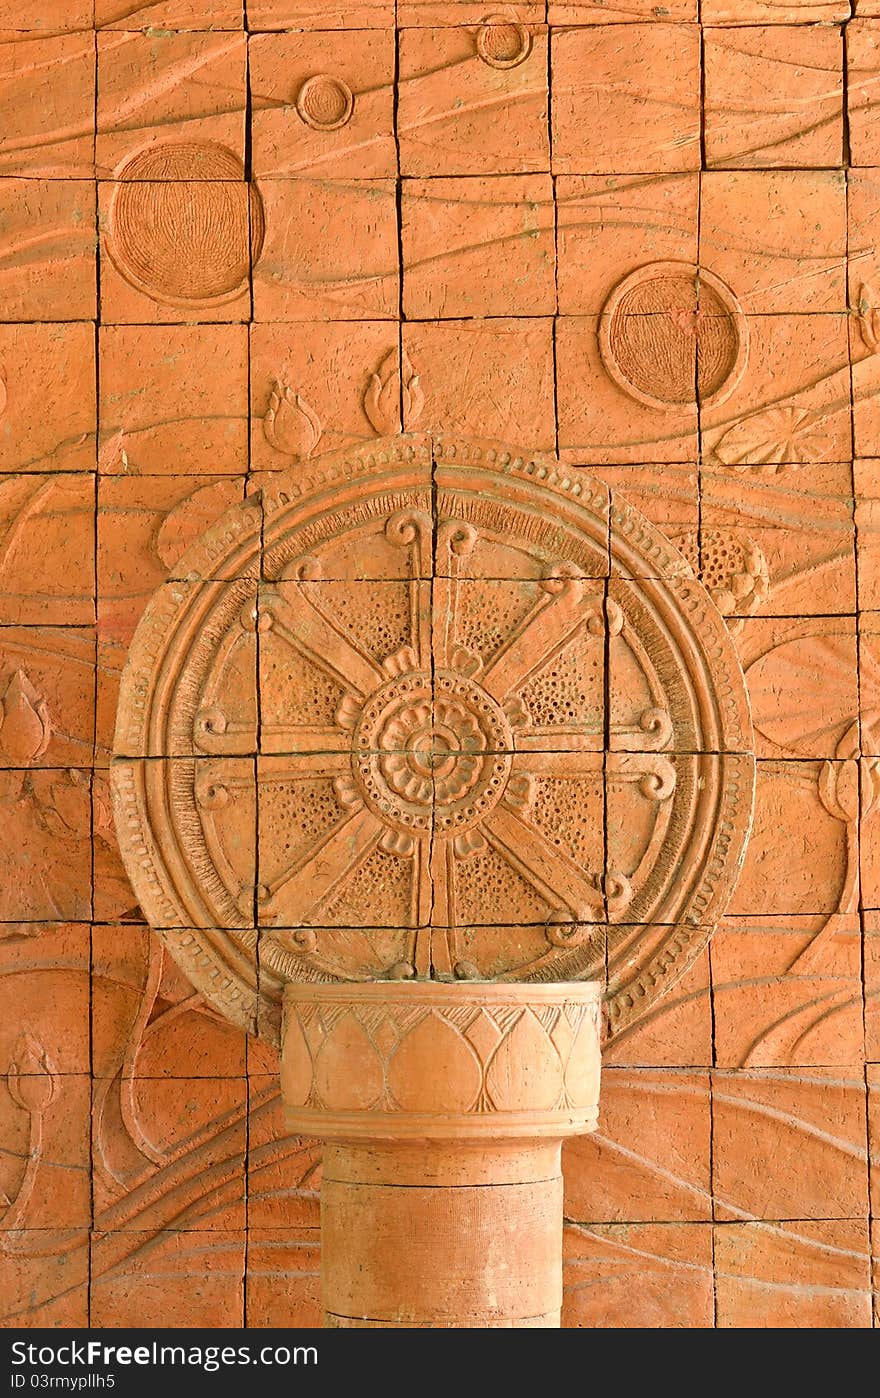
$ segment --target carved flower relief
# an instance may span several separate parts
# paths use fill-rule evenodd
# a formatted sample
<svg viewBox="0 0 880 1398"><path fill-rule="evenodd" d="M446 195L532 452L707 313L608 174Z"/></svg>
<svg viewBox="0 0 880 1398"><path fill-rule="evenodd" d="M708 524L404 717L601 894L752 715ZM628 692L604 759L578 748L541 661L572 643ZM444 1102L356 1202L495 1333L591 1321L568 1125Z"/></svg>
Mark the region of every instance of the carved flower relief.
<svg viewBox="0 0 880 1398"><path fill-rule="evenodd" d="M0 682L0 756L15 767L31 765L47 748L52 732L51 722L45 698L39 694L22 669L18 668Z"/></svg>
<svg viewBox="0 0 880 1398"><path fill-rule="evenodd" d="M40 1041L29 1031L25 1030L20 1036L14 1048L6 1079L7 1087L14 1102L23 1110L31 1114L41 1113L50 1105L56 1093L56 1075L46 1050Z"/></svg>
<svg viewBox="0 0 880 1398"><path fill-rule="evenodd" d="M865 283L860 286L857 307L857 316L860 335L867 349L872 353L876 353L880 345L880 307L876 293L871 286Z"/></svg>
<svg viewBox="0 0 880 1398"><path fill-rule="evenodd" d="M786 465L798 465L822 458L827 415L822 411L791 405L773 407L739 420L727 431L714 448L715 455L725 465L737 468L763 466L775 468Z"/></svg>
<svg viewBox="0 0 880 1398"><path fill-rule="evenodd" d="M752 540L733 531L709 530L699 535L691 530L672 539L705 584L717 608L725 618L732 635L741 630L744 618L753 615L768 598L770 590L769 570L762 551Z"/></svg>
<svg viewBox="0 0 880 1398"><path fill-rule="evenodd" d="M8 1237L11 1230L25 1227L26 1212L33 1196L44 1151L43 1115L57 1095L60 1080L43 1043L29 1030L25 1029L19 1036L14 1046L6 1074L6 1086L9 1096L26 1123L14 1148L12 1132L7 1131L5 1158L16 1162L17 1168L13 1176L6 1176L0 1185L0 1209L4 1209L2 1237Z"/></svg>
<svg viewBox="0 0 880 1398"><path fill-rule="evenodd" d="M859 727L854 710L858 706L852 681L853 643L844 623L837 633L800 635L785 639L758 654L744 657L744 669L749 689L753 723L757 732L779 750L779 756L808 758L833 752L836 760L859 757ZM867 654L863 658L863 676L872 684L880 674ZM869 710L861 715L861 724L870 728L877 722L876 712ZM822 702L817 706L817 692Z"/></svg>
<svg viewBox="0 0 880 1398"><path fill-rule="evenodd" d="M406 352L399 357L397 349L392 349L383 357L376 372L372 374L363 401L364 411L375 432L380 436L411 430L419 419L424 406L424 398L419 378Z"/></svg>
<svg viewBox="0 0 880 1398"><path fill-rule="evenodd" d="M383 356L376 372L371 374L362 401L363 410L374 432L381 437L412 429L422 413L425 402L419 378L405 351L401 356L396 347ZM315 451L323 431L322 423L304 396L279 376L271 389L267 411L263 419L263 430L267 441L275 451L295 462L305 460Z"/></svg>
<svg viewBox="0 0 880 1398"><path fill-rule="evenodd" d="M275 382L270 394L269 405L263 421L264 436L273 449L295 461L305 460L312 454L321 436L322 425L315 412L301 394L279 378Z"/></svg>

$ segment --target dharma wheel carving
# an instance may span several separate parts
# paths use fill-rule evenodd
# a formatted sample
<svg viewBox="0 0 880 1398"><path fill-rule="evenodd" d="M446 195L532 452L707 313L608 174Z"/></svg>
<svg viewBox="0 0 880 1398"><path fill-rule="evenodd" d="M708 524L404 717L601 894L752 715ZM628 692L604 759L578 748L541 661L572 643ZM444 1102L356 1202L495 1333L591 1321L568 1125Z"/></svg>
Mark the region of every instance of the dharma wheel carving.
<svg viewBox="0 0 880 1398"><path fill-rule="evenodd" d="M402 436L312 461L275 478L211 527L154 597L133 642L122 686L113 773L116 816L124 858L144 912L195 984L231 1019L277 1040L284 987L290 983L402 979L605 982L612 1030L632 1020L688 966L709 937L733 886L749 830L754 779L748 706L742 673L723 620L684 557L632 507L583 470L492 444Z"/></svg>

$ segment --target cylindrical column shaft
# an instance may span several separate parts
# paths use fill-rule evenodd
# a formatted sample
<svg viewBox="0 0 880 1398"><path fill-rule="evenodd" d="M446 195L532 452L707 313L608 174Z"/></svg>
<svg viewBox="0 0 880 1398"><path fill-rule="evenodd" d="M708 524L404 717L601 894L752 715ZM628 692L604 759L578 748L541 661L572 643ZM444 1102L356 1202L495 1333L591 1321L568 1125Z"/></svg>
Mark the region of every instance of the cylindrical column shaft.
<svg viewBox="0 0 880 1398"><path fill-rule="evenodd" d="M322 1273L327 1326L399 1325L437 1328L558 1326L561 1298L562 1186L559 1143L498 1143L491 1149L451 1147L446 1142L427 1142L422 1146L404 1145L382 1148L345 1145L327 1147L322 1190Z"/></svg>

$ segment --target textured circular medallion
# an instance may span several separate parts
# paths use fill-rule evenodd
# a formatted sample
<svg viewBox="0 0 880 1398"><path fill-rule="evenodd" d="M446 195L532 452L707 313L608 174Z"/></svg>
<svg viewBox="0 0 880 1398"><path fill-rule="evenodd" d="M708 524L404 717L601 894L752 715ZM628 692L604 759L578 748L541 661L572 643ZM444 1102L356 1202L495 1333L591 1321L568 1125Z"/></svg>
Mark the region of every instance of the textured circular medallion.
<svg viewBox="0 0 880 1398"><path fill-rule="evenodd" d="M753 775L749 714L741 670L723 620L681 554L644 519L585 473L489 444L401 437L324 458L279 478L218 521L151 602L135 637L122 684L112 775L122 854L145 914L200 989L231 1018L276 1038L282 989L288 981L411 977L558 980L608 977L610 1023L620 1033L682 972L705 945L736 878L750 824Z"/></svg>
<svg viewBox="0 0 880 1398"><path fill-rule="evenodd" d="M476 41L477 52L482 61L495 68L504 69L515 67L527 58L531 49L531 35L525 26L502 15L492 15L478 29Z"/></svg>
<svg viewBox="0 0 880 1398"><path fill-rule="evenodd" d="M192 307L220 304L242 292L248 285L252 258L258 258L263 240L262 207L257 193L246 183L241 162L223 147L199 142L171 142L147 147L130 158L118 173L109 208L107 249L116 268L131 285L156 300Z"/></svg>
<svg viewBox="0 0 880 1398"><path fill-rule="evenodd" d="M703 406L720 403L733 391L745 368L748 349L747 324L734 293L713 273L686 262L652 263L631 273L616 287L604 306L599 327L599 346L606 372L626 393L650 407L665 410L681 409L699 399Z"/></svg>
<svg viewBox="0 0 880 1398"><path fill-rule="evenodd" d="M352 92L344 81L331 75L319 74L311 77L302 84L296 99L296 109L301 119L305 124L318 131L332 131L340 128L348 122L353 112L354 101Z"/></svg>
<svg viewBox="0 0 880 1398"><path fill-rule="evenodd" d="M469 828L487 814L503 795L510 770L511 731L499 706L489 694L463 675L443 671L407 673L383 687L365 704L354 733L351 768L365 800L383 822L401 831L438 829L444 832Z"/></svg>

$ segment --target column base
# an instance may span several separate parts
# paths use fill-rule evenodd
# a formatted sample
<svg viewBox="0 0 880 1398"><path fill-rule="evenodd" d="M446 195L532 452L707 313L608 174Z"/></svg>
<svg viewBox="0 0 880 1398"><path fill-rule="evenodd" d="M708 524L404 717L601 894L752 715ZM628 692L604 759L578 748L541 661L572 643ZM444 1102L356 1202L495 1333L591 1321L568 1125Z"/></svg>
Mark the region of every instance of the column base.
<svg viewBox="0 0 880 1398"><path fill-rule="evenodd" d="M285 992L282 1087L290 1129L326 1140L321 1202L323 1299L327 1326L334 1328L558 1328L562 1295L562 1138L595 1129L599 1078L599 987L589 983L545 985L399 983L289 985Z"/></svg>

